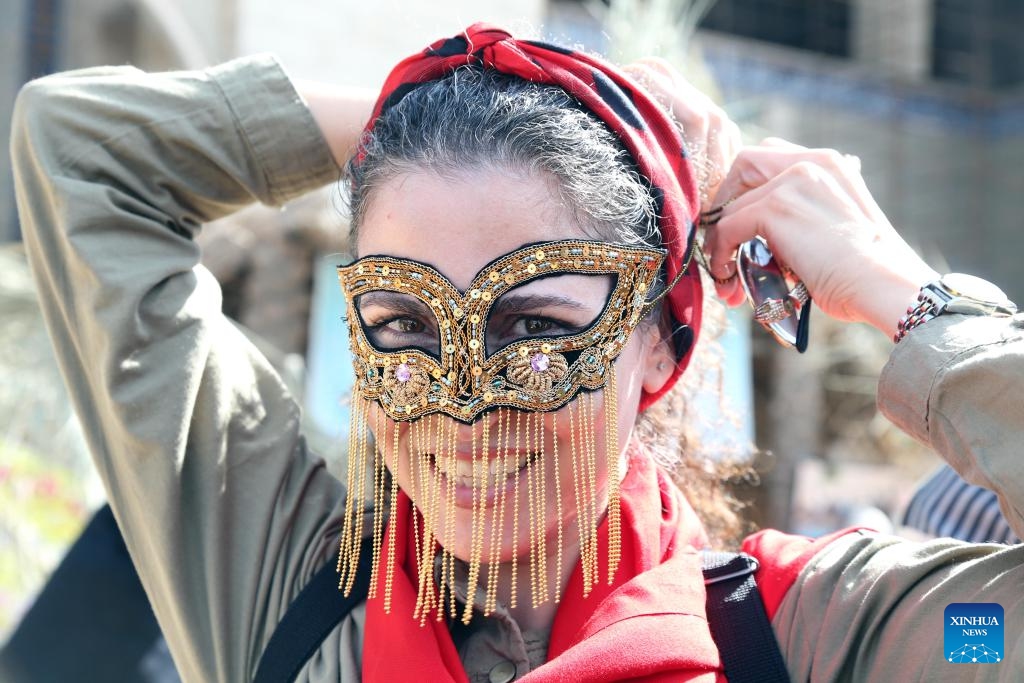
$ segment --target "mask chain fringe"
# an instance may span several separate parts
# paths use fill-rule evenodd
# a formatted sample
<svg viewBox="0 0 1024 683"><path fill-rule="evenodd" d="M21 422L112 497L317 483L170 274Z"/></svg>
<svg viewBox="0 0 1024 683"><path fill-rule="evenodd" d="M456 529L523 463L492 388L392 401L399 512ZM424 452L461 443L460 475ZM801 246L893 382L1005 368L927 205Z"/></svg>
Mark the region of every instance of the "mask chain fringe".
<svg viewBox="0 0 1024 683"><path fill-rule="evenodd" d="M437 531L440 517L439 513L440 475L432 470L431 459L441 458L440 417L435 414L426 418L426 432L422 448L421 464L422 472L422 488L424 497L423 542L418 558L426 608L420 613L421 625L425 624L427 614L435 608L438 612L438 619L443 611L440 604L441 596L440 587L435 582L435 558L437 550Z"/></svg>
<svg viewBox="0 0 1024 683"><path fill-rule="evenodd" d="M422 477L423 473L422 460L424 452L423 437L423 429L420 422L411 422L407 429L407 437L409 464L409 477L411 489L408 493L410 498L414 501L420 501L421 506L425 499L426 491ZM420 516L413 510L410 518L414 557L420 559L422 551L422 533L425 529L426 521L424 511L423 530L420 524ZM419 610L419 593L416 610Z"/></svg>
<svg viewBox="0 0 1024 683"><path fill-rule="evenodd" d="M547 568L545 516L547 493L543 415L510 410L498 409L495 471L492 482L487 458L490 445L489 421L484 420L481 440L472 425L473 481L473 515L467 603L462 616L463 624L470 621L473 597L479 584L484 538L489 539L484 613L495 611L501 572L500 550L509 496L512 500L511 520L513 544L519 542L519 472L510 472L525 449L532 604L537 607L552 597ZM449 615L455 619L458 609L450 586L454 576L454 557L441 546L441 581L435 585L433 556L438 548L442 479L431 463L431 458L455 458L457 424L434 414L426 419L426 425L409 425L409 437L414 495L427 514L413 521L415 550L420 570L416 615L422 623L434 608L438 620L444 618L446 597ZM586 391L567 407L582 570L585 597L598 581L595 398ZM369 459L369 402L354 391L350 409L349 454L346 482L347 498L343 515L338 561L339 587L347 596L353 587L361 549ZM385 519L381 512L389 495L389 519L396 518L400 444L398 424L389 438L379 408L373 411L374 433L380 436L373 445L371 598L376 595L382 556ZM617 379L613 365L609 367L604 395L604 438L608 469L608 547L607 582L611 584L621 559L620 460L617 417ZM384 592L384 611L390 611L396 550L396 534L390 534ZM455 477L448 477L448 509L444 521L446 538L453 538ZM563 560L563 530L558 523L555 562L560 576L554 588L554 600L560 602L562 582L560 574ZM492 484L496 491L490 533L485 535L486 494ZM510 608L517 607L517 553L512 554ZM556 477L553 483L557 519L562 519L562 493ZM385 450L389 440L394 473L388 492ZM553 440L551 457L557 474L559 456L557 438ZM551 413L552 432L557 432L557 413ZM507 477L514 477L512 491L505 491Z"/></svg>
<svg viewBox="0 0 1024 683"><path fill-rule="evenodd" d="M400 439L401 423L392 422L393 432L391 442L391 483L389 495L389 513L388 520L391 525L391 532L388 536L384 597L384 613L390 613L393 581L396 559L396 538L398 534L395 526L397 518L398 486L401 465L400 450ZM382 471L382 485L386 479Z"/></svg>
<svg viewBox="0 0 1024 683"><path fill-rule="evenodd" d="M384 450L388 441L387 434L387 422L382 419L383 410L378 409L374 411L374 433L375 437L373 468L373 498L372 549L372 560L368 598L376 598L381 558L381 551L384 523L383 515L385 480Z"/></svg>
<svg viewBox="0 0 1024 683"><path fill-rule="evenodd" d="M417 461L419 469L418 500L423 521L421 535L417 537L416 551L417 565L419 569L416 608L413 613L413 618L418 618L421 626L426 624L428 612L435 607L437 596L433 572L434 530L437 518L436 505L436 494L437 486L430 470L432 415L412 424L410 430L416 430L419 453ZM413 517L414 523L418 516L414 510Z"/></svg>
<svg viewBox="0 0 1024 683"><path fill-rule="evenodd" d="M537 555L538 547L536 530L537 514L536 506L537 470L535 463L533 434L532 424L535 414L529 412L525 418L526 442L525 446L527 453L527 496L529 517L528 526L530 547L529 566L531 597L532 605L535 609L538 604L539 593L537 572L538 568L538 560Z"/></svg>
<svg viewBox="0 0 1024 683"><path fill-rule="evenodd" d="M519 543L520 489L519 485L520 477L516 476L513 485L512 499L513 503L512 518L513 532L512 530L513 545L517 550ZM518 551L512 553L509 607L514 610L517 606ZM520 450L520 426L521 410L514 410L514 427L511 434L513 443L513 452L518 461Z"/></svg>
<svg viewBox="0 0 1024 683"><path fill-rule="evenodd" d="M590 547L590 557L591 585L597 584L599 580L599 567L597 542L598 506L596 471L596 459L594 393L587 392L581 396L586 415L583 420L586 445L587 489L589 496L589 509L588 543Z"/></svg>
<svg viewBox="0 0 1024 683"><path fill-rule="evenodd" d="M449 613L452 619L456 619L457 613L456 594L451 588L454 579L455 567L454 555L446 548L443 552L443 560L446 576L444 587L447 592ZM446 539L455 539L455 500L456 478L451 476L446 478L448 485L446 525ZM448 450L448 457L455 459L457 441L457 425L453 420L448 420L448 430L446 442Z"/></svg>
<svg viewBox="0 0 1024 683"><path fill-rule="evenodd" d="M366 400L362 414L362 423L360 439L360 451L358 481L357 485L358 495L357 504L355 512L355 532L352 539L354 553L347 584L347 592L351 590L357 573L367 515L371 515L370 522L372 529L372 517L375 513L372 507L372 476L373 460L372 449L376 449L375 440L369 430L371 403Z"/></svg>
<svg viewBox="0 0 1024 683"><path fill-rule="evenodd" d="M594 584L592 568L593 560L592 555L593 551L591 541L591 513L592 509L588 476L586 451L587 451L585 398L587 393L581 393L575 401L574 411L576 415L577 431L576 435L578 452L581 507L579 512L581 521L581 567L584 580L585 593L589 593Z"/></svg>
<svg viewBox="0 0 1024 683"><path fill-rule="evenodd" d="M487 473L486 456L482 447L478 449L477 430L477 421L470 425L472 449L472 473L473 495L471 525L471 542L469 568L469 574L467 583L466 602L463 609L462 622L467 625L471 621L474 598L479 579L479 573L481 556Z"/></svg>
<svg viewBox="0 0 1024 683"><path fill-rule="evenodd" d="M538 604L546 603L550 597L547 561L546 514L547 497L546 484L546 462L543 423L545 418L543 413L535 413L534 417L535 431L535 458L534 467L536 471L537 482L536 493L537 491L536 522L538 546L537 557L539 561L538 574L540 593Z"/></svg>
<svg viewBox="0 0 1024 683"><path fill-rule="evenodd" d="M605 412L605 448L609 475L608 530L608 568L607 582L611 586L621 558L621 538L620 461L621 457L618 438L617 389L617 379L614 364L609 364L606 386L604 390Z"/></svg>
<svg viewBox="0 0 1024 683"><path fill-rule="evenodd" d="M489 554L487 587L484 614L489 615L496 609L497 595L497 587L500 580L500 557L499 550L502 542L505 506L507 496L505 492L506 475L509 465L509 450L504 440L506 436L504 429L505 415L508 409L498 408L496 412L497 420L497 446L495 450L496 466L495 484L496 490L495 511L492 515L492 525L489 538L490 545Z"/></svg>
<svg viewBox="0 0 1024 683"><path fill-rule="evenodd" d="M577 400L568 404L567 409L569 424L571 459L573 474L574 495L577 512L577 517L576 521L579 539L580 558L584 598L588 595L591 589L589 581L590 574L588 570L589 560L586 532L587 523L586 512L582 490L583 486L580 463L581 459L581 435L577 433L576 426L578 420L575 416Z"/></svg>
<svg viewBox="0 0 1024 683"><path fill-rule="evenodd" d="M359 394L358 390L354 390L350 406L350 415L348 461L346 484L347 497L343 519L337 569L339 576L339 588L347 597L350 593L354 580L354 572L359 560L361 523L363 511L363 491L359 476L365 472L365 441L366 403Z"/></svg>
<svg viewBox="0 0 1024 683"><path fill-rule="evenodd" d="M359 397L357 389L353 389L352 395L349 407L350 416L348 438L348 450L346 482L346 500L342 520L336 571L339 576L338 589L344 592L351 552L351 546L350 537L353 531L351 521L356 498L355 487L357 479L357 470L356 465L357 455L356 450L358 421Z"/></svg>
<svg viewBox="0 0 1024 683"><path fill-rule="evenodd" d="M555 494L557 532L556 563L556 582L554 588L554 600L556 604L560 602L563 579L561 575L563 568L563 516L560 479L558 475L560 462L559 460L557 418L558 411L553 411L551 415L552 424L551 428L552 440L552 460L554 476L553 481Z"/></svg>
<svg viewBox="0 0 1024 683"><path fill-rule="evenodd" d="M452 533L451 518L452 510L447 506L445 512L444 530L441 528L442 520L440 514L441 500L443 496L442 487L446 481L437 469L430 473L434 491L432 495L433 505L432 525L435 525L435 536L440 537L444 536L450 538ZM446 606L446 590L450 596L450 575L449 571L448 552L442 544L439 550L440 554L440 571L435 619L440 622L444 619ZM451 429L450 420L438 415L435 433L436 444L435 449L435 461L453 455L449 451ZM447 477L448 482L453 478ZM446 492L451 493L450 488Z"/></svg>
<svg viewBox="0 0 1024 683"><path fill-rule="evenodd" d="M474 588L478 584L484 591L484 603L486 607L487 599L486 589L490 572L485 578L481 578L480 573L484 568L485 561L489 559L489 555L484 555L484 546L488 530L486 523L489 517L493 515L493 511L488 515L488 506L487 495L492 483L490 437L490 420L488 415L478 422L482 423L479 457L482 470L480 496L479 523L480 527L479 542L478 578ZM475 601L475 591L469 595L470 602ZM495 473L494 477L500 476L500 473Z"/></svg>
<svg viewBox="0 0 1024 683"><path fill-rule="evenodd" d="M425 623L425 614L430 611L431 593L429 589L430 574L424 571L423 561L427 544L429 540L429 488L427 483L425 465L428 458L423 424L424 420L410 423L408 430L408 442L410 446L410 479L413 489L409 495L421 508L421 514L417 514L415 509L411 511L414 556L419 569L417 579L417 598L412 617L419 620L421 624Z"/></svg>

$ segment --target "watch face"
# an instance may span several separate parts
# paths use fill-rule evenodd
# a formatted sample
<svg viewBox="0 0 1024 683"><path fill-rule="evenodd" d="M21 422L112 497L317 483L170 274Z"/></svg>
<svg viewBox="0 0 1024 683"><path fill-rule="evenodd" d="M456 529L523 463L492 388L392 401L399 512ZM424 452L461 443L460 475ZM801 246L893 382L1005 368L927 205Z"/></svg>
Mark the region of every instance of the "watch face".
<svg viewBox="0 0 1024 683"><path fill-rule="evenodd" d="M941 277L941 285L955 297L964 297L986 303L1003 304L1008 303L1008 298L1002 290L990 282L974 276L960 273L952 273Z"/></svg>

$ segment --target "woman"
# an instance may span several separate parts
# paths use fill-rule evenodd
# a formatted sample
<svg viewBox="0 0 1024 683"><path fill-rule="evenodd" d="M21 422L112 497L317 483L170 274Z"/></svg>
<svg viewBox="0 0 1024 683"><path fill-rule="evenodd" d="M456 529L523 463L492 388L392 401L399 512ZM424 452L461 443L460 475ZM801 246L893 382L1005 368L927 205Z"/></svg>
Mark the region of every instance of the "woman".
<svg viewBox="0 0 1024 683"><path fill-rule="evenodd" d="M217 286L197 264L192 234L200 224L253 200L276 204L334 179L352 138L351 102L324 91L305 91L308 108L272 59L239 60L201 74L143 75L127 69L93 70L54 77L26 87L18 101L13 149L26 238L59 356L126 539L184 680L250 680L266 643L292 599L341 542L342 588L347 590L362 537L372 538L373 594L329 635L300 674L300 680L488 680L499 665L528 680L717 680L722 665L706 624L699 555L707 536L686 500L630 432L637 414L669 390L686 366L700 324L701 282L692 260L700 196L678 132L641 87L597 60L476 26L400 64L388 81L350 171L357 262L338 271L347 298L357 372L348 487L341 487L306 450L297 428L297 409L272 370L220 315ZM1001 602L1013 620L1020 550L938 543L921 547L853 531L813 542L766 531L743 544L762 564L757 577L790 671L795 680L955 679L960 672L935 644L947 602ZM866 321L890 335L922 285L936 276L898 238L867 192L853 164L837 154L774 142L741 152L717 195L725 206L706 243L720 296L737 299L735 247L761 234L831 316ZM1005 388L1021 373L1019 332L1008 318L914 317L881 382L881 402L900 423L999 493L1010 512L1024 502L1020 467L992 433L1009 434L1020 409L973 402L993 371Z"/></svg>

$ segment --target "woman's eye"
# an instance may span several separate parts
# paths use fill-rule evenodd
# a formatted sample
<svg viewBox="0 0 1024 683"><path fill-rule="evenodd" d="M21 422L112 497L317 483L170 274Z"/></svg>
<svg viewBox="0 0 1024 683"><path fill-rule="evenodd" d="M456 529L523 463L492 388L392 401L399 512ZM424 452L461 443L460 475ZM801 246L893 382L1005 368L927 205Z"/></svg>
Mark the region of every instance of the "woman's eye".
<svg viewBox="0 0 1024 683"><path fill-rule="evenodd" d="M370 343L382 350L394 350L404 348L420 348L431 353L438 353L437 327L429 321L421 319L415 315L396 313L390 315L373 312L363 323L363 329Z"/></svg>
<svg viewBox="0 0 1024 683"><path fill-rule="evenodd" d="M581 326L554 318L539 316L514 315L512 316L499 316L489 321L487 332L487 346L489 353L494 353L507 345L522 339L541 337L560 337L577 334L586 329L586 325Z"/></svg>
<svg viewBox="0 0 1024 683"><path fill-rule="evenodd" d="M524 318L522 322L523 327L526 334L531 336L540 335L550 331L555 326L553 322L549 320L541 318Z"/></svg>
<svg viewBox="0 0 1024 683"><path fill-rule="evenodd" d="M407 334L415 334L424 331L425 327L422 322L411 318L397 318L387 323L386 327L396 332Z"/></svg>
<svg viewBox="0 0 1024 683"><path fill-rule="evenodd" d="M559 336L578 333L582 328L553 318L534 316L521 316L509 322L501 336L510 339L540 336Z"/></svg>

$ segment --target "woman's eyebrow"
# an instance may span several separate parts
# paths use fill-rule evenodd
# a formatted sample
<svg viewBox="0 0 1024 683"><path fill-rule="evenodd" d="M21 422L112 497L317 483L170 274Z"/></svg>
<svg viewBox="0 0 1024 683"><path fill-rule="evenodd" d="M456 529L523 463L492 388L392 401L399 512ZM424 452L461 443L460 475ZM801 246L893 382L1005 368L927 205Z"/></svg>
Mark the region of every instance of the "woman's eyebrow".
<svg viewBox="0 0 1024 683"><path fill-rule="evenodd" d="M498 298L492 309L492 313L511 314L533 311L547 307L554 307L573 310L588 311L590 307L579 301L562 295L548 294L514 294L510 293ZM359 307L373 305L399 311L410 311L433 314L430 307L420 300L407 294L385 291L372 291L361 295L356 302Z"/></svg>
<svg viewBox="0 0 1024 683"><path fill-rule="evenodd" d="M376 305L393 310L431 314L431 309L424 302L410 295L396 292L382 291L370 291L358 297L357 306L361 308L366 305Z"/></svg>
<svg viewBox="0 0 1024 683"><path fill-rule="evenodd" d="M590 310L588 306L574 299L559 295L525 294L506 294L498 299L493 307L492 312L504 314L510 314L534 311L546 307L554 307L585 311Z"/></svg>

